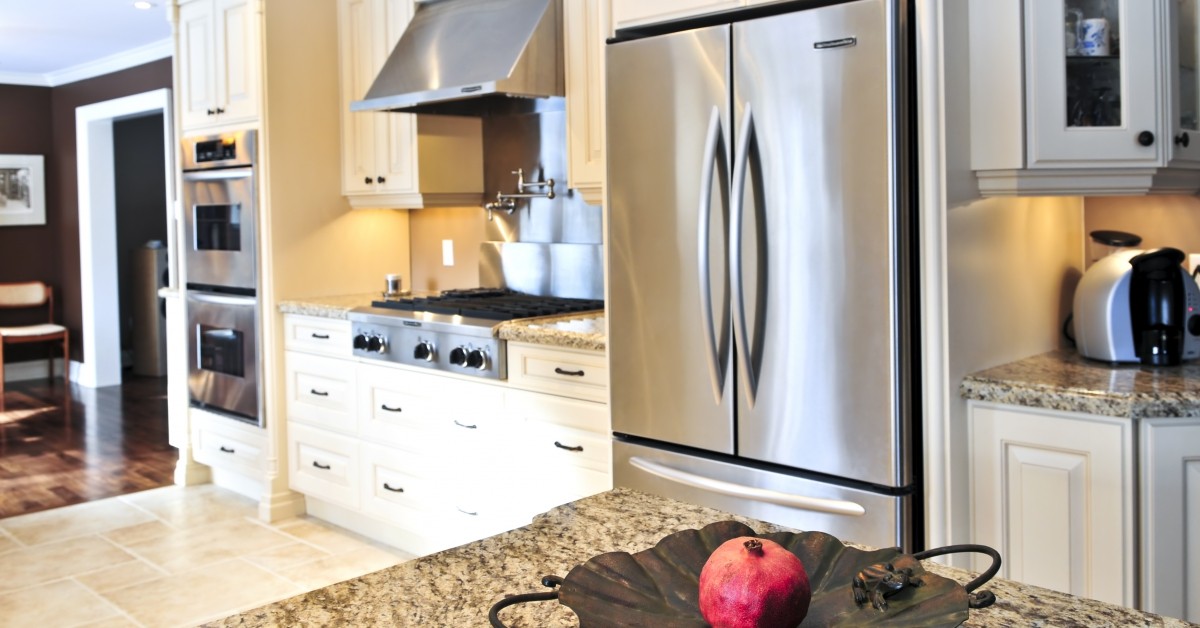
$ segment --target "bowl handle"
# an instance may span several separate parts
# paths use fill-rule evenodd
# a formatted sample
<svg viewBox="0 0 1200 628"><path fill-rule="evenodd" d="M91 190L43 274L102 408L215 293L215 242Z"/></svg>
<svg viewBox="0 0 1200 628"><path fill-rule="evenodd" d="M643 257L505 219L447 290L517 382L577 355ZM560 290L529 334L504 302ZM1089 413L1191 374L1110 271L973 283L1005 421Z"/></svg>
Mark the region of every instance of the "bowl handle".
<svg viewBox="0 0 1200 628"><path fill-rule="evenodd" d="M497 602L490 608L488 617L493 628L508 628L500 619L498 615L500 610L515 604L529 602L554 600L559 598L559 590L546 592L510 595ZM543 576L541 583L545 586L553 589L562 584L563 578L551 575Z"/></svg>
<svg viewBox="0 0 1200 628"><path fill-rule="evenodd" d="M996 600L995 595L988 591L981 591L975 594L976 589L992 579L998 572L1001 565L1001 558L998 551L986 545L972 544L960 544L926 550L912 555L914 559L919 560L955 553L970 552L985 554L992 558L992 564L987 570L964 586L968 594L968 607L974 609L980 609L992 605Z"/></svg>

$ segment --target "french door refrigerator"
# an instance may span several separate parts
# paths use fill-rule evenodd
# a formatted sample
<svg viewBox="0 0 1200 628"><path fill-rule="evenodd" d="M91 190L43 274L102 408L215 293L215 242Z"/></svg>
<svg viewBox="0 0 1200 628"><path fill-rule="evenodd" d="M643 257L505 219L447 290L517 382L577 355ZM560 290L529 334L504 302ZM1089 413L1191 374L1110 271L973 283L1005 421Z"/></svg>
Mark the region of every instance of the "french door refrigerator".
<svg viewBox="0 0 1200 628"><path fill-rule="evenodd" d="M914 258L910 145L909 67L905 2L895 0L862 0L809 8L811 2L724 15L724 23L652 35L622 32L607 45L609 221L609 340L615 483L806 530L823 530L847 540L912 550L919 506L915 473L917 428Z"/></svg>

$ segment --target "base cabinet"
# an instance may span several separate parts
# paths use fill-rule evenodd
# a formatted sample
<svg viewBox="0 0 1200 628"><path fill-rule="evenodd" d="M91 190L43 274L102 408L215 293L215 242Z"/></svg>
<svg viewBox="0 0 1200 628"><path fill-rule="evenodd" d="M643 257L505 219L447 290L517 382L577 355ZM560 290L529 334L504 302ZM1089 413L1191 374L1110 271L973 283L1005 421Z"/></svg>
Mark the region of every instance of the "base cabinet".
<svg viewBox="0 0 1200 628"><path fill-rule="evenodd" d="M1200 624L1200 419L1150 419L1140 421L1141 471L1140 485L1142 498L1141 566L1143 576L1141 587L1143 610Z"/></svg>
<svg viewBox="0 0 1200 628"><path fill-rule="evenodd" d="M1134 469L1133 432L1131 420L973 403L970 411L971 433L973 541L996 548L1004 559L999 576L1076 595L1125 606L1135 605ZM974 565L978 569L986 568L986 558Z"/></svg>

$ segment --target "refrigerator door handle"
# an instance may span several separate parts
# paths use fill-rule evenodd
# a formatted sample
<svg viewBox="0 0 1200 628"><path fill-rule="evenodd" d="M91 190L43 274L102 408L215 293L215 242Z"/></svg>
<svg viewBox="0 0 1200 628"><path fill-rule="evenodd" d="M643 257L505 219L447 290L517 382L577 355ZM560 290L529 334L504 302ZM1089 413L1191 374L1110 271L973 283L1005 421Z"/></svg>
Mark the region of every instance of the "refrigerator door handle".
<svg viewBox="0 0 1200 628"><path fill-rule="evenodd" d="M712 311L711 269L709 243L712 206L712 187L719 143L721 135L720 114L718 107L713 106L706 136L700 185L698 225L697 234L698 274L701 314L705 335L705 354L707 358L714 401L718 405L722 403L724 375L721 371L721 365Z"/></svg>
<svg viewBox="0 0 1200 628"><path fill-rule="evenodd" d="M812 511L859 517L867 512L863 506L855 502L797 495L743 485L714 479L680 470L636 456L629 458L629 464L643 471L670 481L724 495Z"/></svg>
<svg viewBox="0 0 1200 628"><path fill-rule="evenodd" d="M743 200L749 162L750 144L753 133L753 117L750 103L746 103L736 151L730 202L731 213L730 222L731 287L733 294L733 319L736 345L745 387L746 400L750 407L754 406L757 387L756 374L751 361L751 351L745 313L745 294L742 275L743 271L742 230L744 207Z"/></svg>

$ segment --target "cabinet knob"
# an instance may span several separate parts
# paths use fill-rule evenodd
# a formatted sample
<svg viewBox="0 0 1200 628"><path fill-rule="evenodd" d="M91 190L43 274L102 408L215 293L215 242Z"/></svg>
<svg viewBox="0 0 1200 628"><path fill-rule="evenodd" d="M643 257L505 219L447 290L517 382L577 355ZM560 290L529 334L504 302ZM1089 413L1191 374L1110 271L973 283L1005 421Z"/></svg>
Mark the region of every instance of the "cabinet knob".
<svg viewBox="0 0 1200 628"><path fill-rule="evenodd" d="M216 112L217 114L221 114L225 113L225 112L224 108L220 107L218 107L216 108Z"/></svg>
<svg viewBox="0 0 1200 628"><path fill-rule="evenodd" d="M216 112L212 109L207 109L205 114L211 116L216 114Z"/></svg>
<svg viewBox="0 0 1200 628"><path fill-rule="evenodd" d="M385 177L379 176L377 177L376 178L376 182L382 184L386 182L386 181Z"/></svg>
<svg viewBox="0 0 1200 628"><path fill-rule="evenodd" d="M369 184L373 183L373 179L369 176L364 178L364 182L365 184Z"/></svg>
<svg viewBox="0 0 1200 628"><path fill-rule="evenodd" d="M1147 147L1152 146L1155 140L1155 137L1153 133L1149 131L1143 131L1137 135L1137 142L1142 146Z"/></svg>
<svg viewBox="0 0 1200 628"><path fill-rule="evenodd" d="M1190 143L1190 138L1188 132L1182 132L1182 133L1174 137L1174 142L1177 146L1188 147Z"/></svg>

